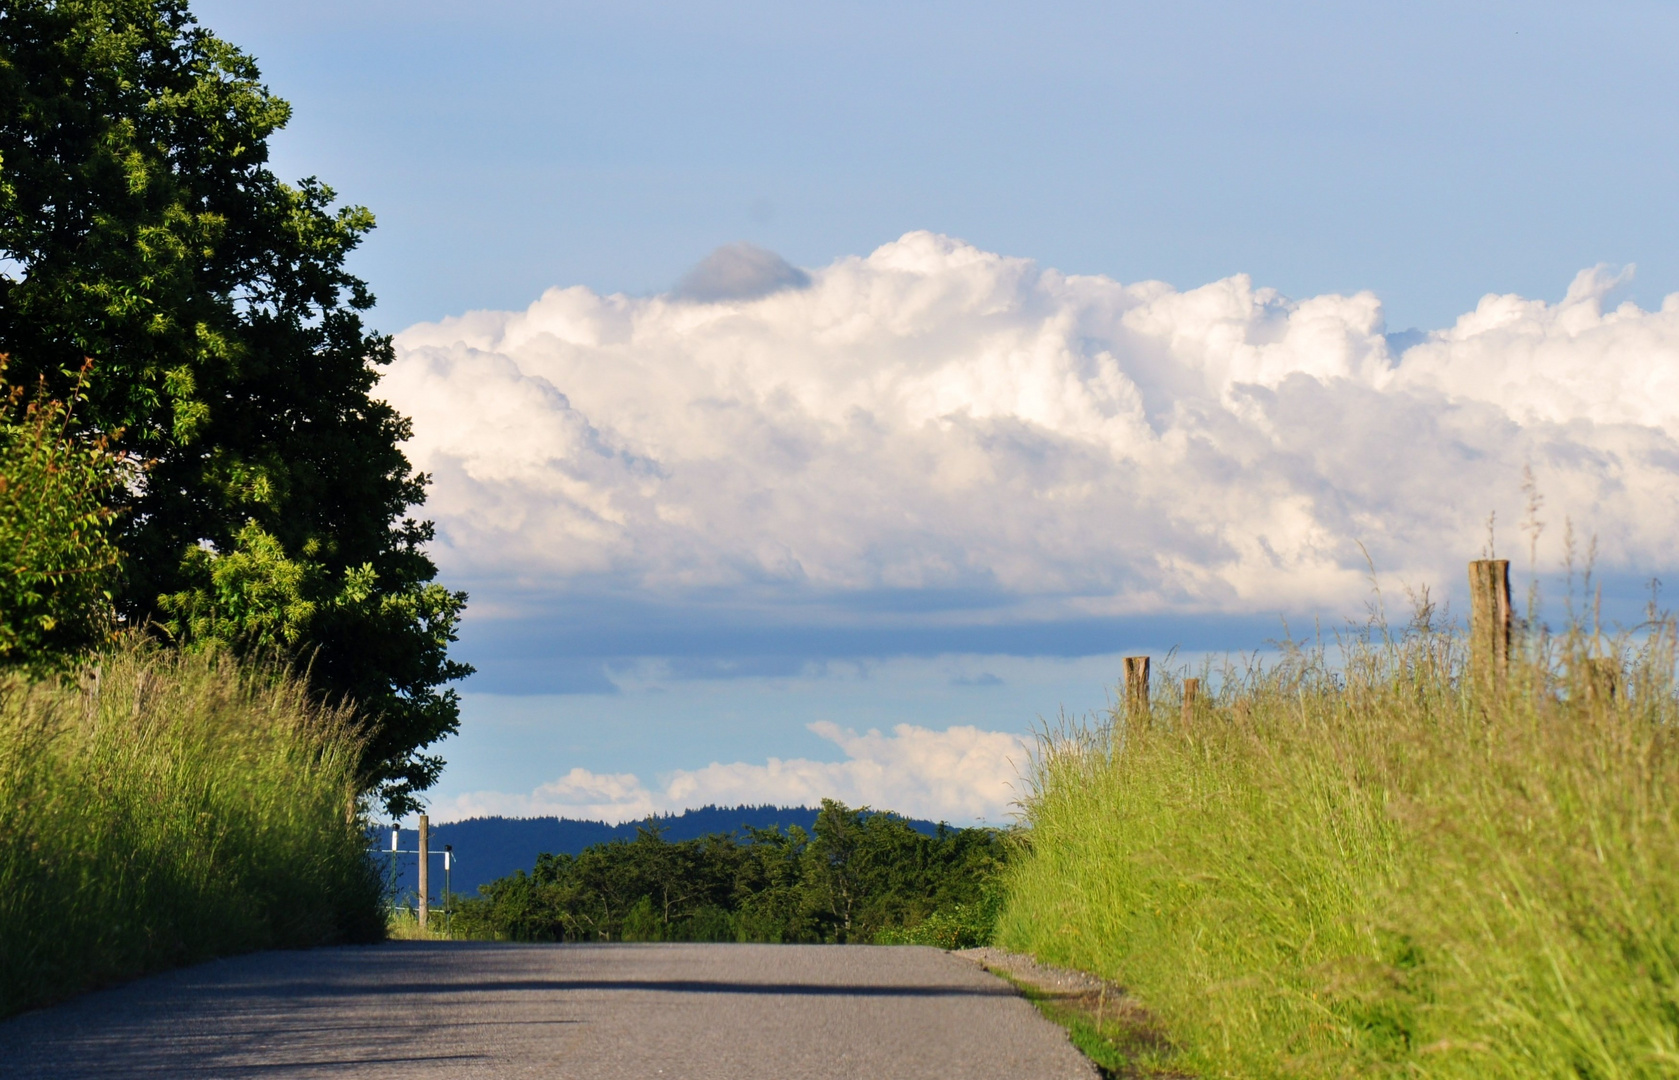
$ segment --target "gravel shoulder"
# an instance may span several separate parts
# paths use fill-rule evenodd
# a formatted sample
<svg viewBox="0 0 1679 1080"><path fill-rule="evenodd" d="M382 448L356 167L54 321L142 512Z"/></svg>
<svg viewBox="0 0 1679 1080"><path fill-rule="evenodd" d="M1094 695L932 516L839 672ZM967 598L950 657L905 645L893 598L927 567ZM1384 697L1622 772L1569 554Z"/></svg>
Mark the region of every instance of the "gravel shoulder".
<svg viewBox="0 0 1679 1080"><path fill-rule="evenodd" d="M1074 1040L1102 1065L1106 1075L1166 1078L1183 1076L1172 1065L1172 1047L1156 1021L1122 986L1081 971L1043 964L1028 955L988 947L964 950L951 954L1005 978L1020 988L1045 1015L1068 1029Z"/></svg>
<svg viewBox="0 0 1679 1080"><path fill-rule="evenodd" d="M976 964L985 970L992 971L1033 987L1047 994L1068 995L1110 994L1117 1000L1125 997L1124 988L1085 972L1043 964L1029 955L988 947L959 950L953 954Z"/></svg>

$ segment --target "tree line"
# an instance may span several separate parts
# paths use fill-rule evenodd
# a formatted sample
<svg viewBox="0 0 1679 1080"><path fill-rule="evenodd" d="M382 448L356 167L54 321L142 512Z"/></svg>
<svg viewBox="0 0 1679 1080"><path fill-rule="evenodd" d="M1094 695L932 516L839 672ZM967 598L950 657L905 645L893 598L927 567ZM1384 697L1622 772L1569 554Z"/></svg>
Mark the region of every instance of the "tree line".
<svg viewBox="0 0 1679 1080"><path fill-rule="evenodd" d="M466 935L526 941L726 941L788 943L922 943L956 949L987 942L999 901L997 881L1013 841L999 829L939 827L929 836L898 817L825 799L811 831L800 828L750 828L677 842L666 841L654 822L638 830L637 838L595 845L577 854L541 854L530 874L522 871L480 887L480 896L458 904L454 929Z"/></svg>

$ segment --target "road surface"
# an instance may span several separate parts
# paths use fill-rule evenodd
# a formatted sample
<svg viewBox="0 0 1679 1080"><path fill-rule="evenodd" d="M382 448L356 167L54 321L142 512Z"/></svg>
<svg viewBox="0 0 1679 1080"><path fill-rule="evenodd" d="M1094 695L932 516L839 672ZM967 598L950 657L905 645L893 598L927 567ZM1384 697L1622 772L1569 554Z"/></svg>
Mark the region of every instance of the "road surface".
<svg viewBox="0 0 1679 1080"><path fill-rule="evenodd" d="M1065 1037L1003 982L961 958L921 947L715 945L530 945L419 942L261 954L222 960L130 983L0 1023L0 1073L13 1080L142 1077L244 1077L421 1080L536 1077L575 1080L801 1080L805 1078L1015 1080L1094 1080L1096 1072Z"/></svg>

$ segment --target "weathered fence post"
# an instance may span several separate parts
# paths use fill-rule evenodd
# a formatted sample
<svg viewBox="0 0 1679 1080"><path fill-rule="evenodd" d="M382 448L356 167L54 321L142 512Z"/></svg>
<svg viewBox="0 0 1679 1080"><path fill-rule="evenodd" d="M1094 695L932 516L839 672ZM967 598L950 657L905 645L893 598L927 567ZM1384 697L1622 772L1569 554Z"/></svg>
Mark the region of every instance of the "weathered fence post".
<svg viewBox="0 0 1679 1080"><path fill-rule="evenodd" d="M418 898L417 917L418 929L422 932L426 931L429 911L429 820L427 815L421 814L419 818L418 833Z"/></svg>
<svg viewBox="0 0 1679 1080"><path fill-rule="evenodd" d="M1149 710L1149 676L1150 658L1146 656L1124 657L1124 666L1128 717L1135 720L1145 717Z"/></svg>
<svg viewBox="0 0 1679 1080"><path fill-rule="evenodd" d="M1201 679L1195 677L1187 677L1183 681L1182 723L1186 730L1192 726L1197 702L1199 695Z"/></svg>
<svg viewBox="0 0 1679 1080"><path fill-rule="evenodd" d="M1509 579L1509 561L1501 559L1474 560L1468 565L1471 595L1470 650L1471 676L1479 690L1489 691L1501 686L1508 669L1512 619Z"/></svg>
<svg viewBox="0 0 1679 1080"><path fill-rule="evenodd" d="M1619 660L1610 658L1598 658L1586 660L1586 672L1587 680L1586 691L1588 700L1606 703L1613 701L1617 694L1620 669Z"/></svg>

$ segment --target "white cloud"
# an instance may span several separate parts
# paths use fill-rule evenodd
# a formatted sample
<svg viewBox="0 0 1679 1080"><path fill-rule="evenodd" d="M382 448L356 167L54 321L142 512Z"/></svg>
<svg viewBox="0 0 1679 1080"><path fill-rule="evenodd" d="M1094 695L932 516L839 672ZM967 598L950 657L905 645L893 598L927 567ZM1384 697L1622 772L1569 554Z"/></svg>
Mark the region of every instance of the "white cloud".
<svg viewBox="0 0 1679 1080"><path fill-rule="evenodd" d="M868 805L920 817L966 823L976 819L1000 821L1016 797L1019 780L1026 763L1026 748L1017 736L959 725L940 732L905 724L897 725L889 737L873 729L862 735L828 722L818 722L809 729L840 746L848 758L838 763L770 759L767 765L719 764L674 774L665 785L665 804L672 806L755 803L813 804L828 796L851 805Z"/></svg>
<svg viewBox="0 0 1679 1080"><path fill-rule="evenodd" d="M1001 823L1009 817L1027 761L1027 745L1017 736L958 725L941 732L905 724L897 725L889 736L873 729L862 735L828 722L817 722L810 729L843 749L847 759L837 762L770 758L766 764L714 763L697 770L679 770L665 778L660 791L653 792L632 774L600 775L578 768L526 795L489 791L464 794L432 808L432 816L441 822L476 816L557 816L617 822L640 819L655 811L677 811L691 806L753 804L814 805L824 798L963 825L979 821Z"/></svg>
<svg viewBox="0 0 1679 1080"><path fill-rule="evenodd" d="M432 816L441 822L480 816L535 817L554 816L615 822L640 819L660 809L651 793L634 774L598 774L577 766L557 780L541 785L528 794L487 791L464 793L432 808Z"/></svg>
<svg viewBox="0 0 1679 1080"><path fill-rule="evenodd" d="M1388 347L1380 302L1371 293L1290 300L1239 275L1192 290L1063 274L927 233L912 233L871 253L809 271L808 285L714 303L553 288L524 312L480 312L404 331L383 392L416 423L410 455L437 478L431 501L446 572L472 580L514 579L479 598L517 607L526 588L732 597L743 603L897 590L1001 592L1023 617L1344 606L1364 592L1361 540L1385 571L1452 582L1482 546L1487 512L1498 509L1504 547L1515 550L1521 468L1531 462L1554 522L1564 514L1598 535L1605 566L1664 572L1679 525L1679 294L1654 311L1603 305L1618 279L1600 269L1582 272L1559 304L1496 295L1398 357ZM724 790L733 765L692 773ZM802 784L783 762L773 783Z"/></svg>

